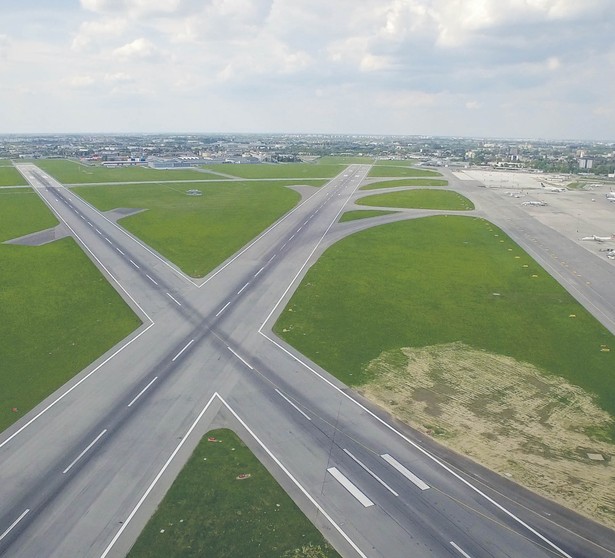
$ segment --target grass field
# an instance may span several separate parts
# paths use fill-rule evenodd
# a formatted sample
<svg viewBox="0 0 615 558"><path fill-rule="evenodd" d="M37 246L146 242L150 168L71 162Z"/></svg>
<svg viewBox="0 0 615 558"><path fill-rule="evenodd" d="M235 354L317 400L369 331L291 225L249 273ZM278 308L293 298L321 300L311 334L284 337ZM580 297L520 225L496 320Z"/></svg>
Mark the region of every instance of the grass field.
<svg viewBox="0 0 615 558"><path fill-rule="evenodd" d="M349 156L324 156L317 159L316 163L320 165L325 165L334 164L338 165L363 164L374 164L375 159L371 157Z"/></svg>
<svg viewBox="0 0 615 558"><path fill-rule="evenodd" d="M128 555L131 558L191 558L271 558L339 558L338 553L334 551L264 467L234 433L225 429L210 431L201 441ZM236 478L243 473L251 476L242 480ZM221 442L208 442L209 436Z"/></svg>
<svg viewBox="0 0 615 558"><path fill-rule="evenodd" d="M411 179L391 180L369 184L361 187L360 190L371 190L376 189L409 186L415 186L419 187L428 186L447 186L449 181L441 179L417 178L415 179Z"/></svg>
<svg viewBox="0 0 615 558"><path fill-rule="evenodd" d="M377 165L373 166L368 175L370 177L438 177L442 175L439 172L420 168L416 168L404 166L384 165Z"/></svg>
<svg viewBox="0 0 615 558"><path fill-rule="evenodd" d="M410 190L373 195L362 198L355 202L359 205L371 206L444 210L469 210L474 209L473 203L462 195L452 191L447 191L421 190Z"/></svg>
<svg viewBox="0 0 615 558"><path fill-rule="evenodd" d="M379 226L353 235L332 246L309 271L275 326L275 332L347 384L359 386L371 380L365 366L383 352L404 347L423 347L460 341L468 346L511 357L537 366L547 373L557 375L595 395L601 407L615 417L615 338L551 277L497 227L482 219L458 216L438 216Z"/></svg>
<svg viewBox="0 0 615 558"><path fill-rule="evenodd" d="M416 159L393 160L383 159L379 159L374 163L378 166L392 166L396 167L403 166L401 167L411 166L417 163L419 161Z"/></svg>
<svg viewBox="0 0 615 558"><path fill-rule="evenodd" d="M72 239L67 238L41 247L31 247L0 244L0 306L2 313L0 324L0 430L5 429L69 379L140 325L140 321L124 303ZM6 240L55 225L56 221L36 195L30 190L0 191L0 241Z"/></svg>
<svg viewBox="0 0 615 558"><path fill-rule="evenodd" d="M64 184L99 183L152 181L195 180L209 181L214 180L219 180L219 177L193 169L158 170L145 167L107 168L98 166L87 166L71 160L57 159L42 159L33 162L39 167Z"/></svg>
<svg viewBox="0 0 615 558"><path fill-rule="evenodd" d="M206 165L205 169L230 175L242 178L258 179L279 178L289 178L306 180L313 179L332 178L337 175L343 170L345 165L341 164L288 163L283 164L232 164Z"/></svg>
<svg viewBox="0 0 615 558"><path fill-rule="evenodd" d="M339 220L340 223L345 222L361 219L379 216L395 213L394 211L378 210L356 210L354 211L348 211L342 214Z"/></svg>
<svg viewBox="0 0 615 558"><path fill-rule="evenodd" d="M14 167L7 165L0 165L0 186L11 186L26 185L27 183L21 174Z"/></svg>
<svg viewBox="0 0 615 558"><path fill-rule="evenodd" d="M298 193L284 186L284 182L232 182L201 183L198 187L204 195L196 197L187 196L185 192L193 185L177 184L160 184L82 187L75 187L75 192L103 211L119 207L145 208L149 210L121 220L121 225L158 251L192 277L200 277L205 275L297 204L300 198Z"/></svg>

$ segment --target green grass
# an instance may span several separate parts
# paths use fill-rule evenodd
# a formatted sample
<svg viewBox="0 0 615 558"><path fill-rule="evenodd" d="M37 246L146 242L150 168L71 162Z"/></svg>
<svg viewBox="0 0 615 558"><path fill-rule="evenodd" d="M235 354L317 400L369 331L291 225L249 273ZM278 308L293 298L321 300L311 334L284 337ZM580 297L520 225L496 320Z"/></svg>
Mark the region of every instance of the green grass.
<svg viewBox="0 0 615 558"><path fill-rule="evenodd" d="M339 164L290 163L289 163L281 164L230 164L208 165L204 167L205 169L230 175L242 178L258 179L277 178L309 179L332 178L342 172L346 165Z"/></svg>
<svg viewBox="0 0 615 558"><path fill-rule="evenodd" d="M339 554L335 552L259 461L235 434L228 429L210 431L201 441L129 553L129 558L181 557L208 558L339 558ZM251 474L249 478L242 480L236 479L239 474ZM312 546L312 553L302 552L298 549ZM222 442L208 442L207 437L213 437ZM314 552L320 546L321 552Z"/></svg>
<svg viewBox="0 0 615 558"><path fill-rule="evenodd" d="M356 203L359 205L370 206L424 209L449 210L467 210L474 209L473 203L465 197L456 192L445 190L446 191L421 190L410 190L373 195L359 199Z"/></svg>
<svg viewBox="0 0 615 558"><path fill-rule="evenodd" d="M361 219L380 216L395 213L397 213L393 211L379 210L357 210L353 211L348 211L342 214L341 218L339 220L340 223L345 222Z"/></svg>
<svg viewBox="0 0 615 558"><path fill-rule="evenodd" d="M11 166L0 165L0 186L10 186L27 185L26 181L23 177L17 170L17 169Z"/></svg>
<svg viewBox="0 0 615 558"><path fill-rule="evenodd" d="M416 159L392 160L382 159L378 159L375 164L378 166L392 166L396 167L401 166L411 166L417 163L419 161Z"/></svg>
<svg viewBox="0 0 615 558"><path fill-rule="evenodd" d="M121 225L180 267L186 273L195 277L204 276L296 205L300 198L298 193L284 186L285 182L233 182L202 183L197 187L204 195L197 197L186 196L185 192L194 186L183 184L162 184L80 187L73 188L75 192L103 211L118 207L147 208L148 211L120 220Z"/></svg>
<svg viewBox="0 0 615 558"><path fill-rule="evenodd" d="M332 246L310 270L275 326L275 331L287 341L347 384L360 385L371 379L366 376L365 366L384 351L406 347L418 347L461 341L472 347L506 355L531 363L550 373L560 376L596 395L598 403L615 417L615 338L535 262L498 228L482 219L459 216L437 216L383 225L355 234ZM611 352L601 352L601 345L609 346Z"/></svg>
<svg viewBox="0 0 615 558"><path fill-rule="evenodd" d="M102 183L149 181L203 180L208 181L220 178L218 177L192 169L176 169L172 170L154 169L146 167L107 168L100 166L87 166L71 160L56 159L36 160L35 164L63 184Z"/></svg>
<svg viewBox="0 0 615 558"><path fill-rule="evenodd" d="M368 175L370 177L437 177L442 175L436 171L403 166L382 165L373 166Z"/></svg>
<svg viewBox="0 0 615 558"><path fill-rule="evenodd" d="M0 306L2 313L0 324L0 431L5 429L141 324L140 322L72 239L68 238L39 247L32 247L0 244ZM55 225L56 221L36 195L20 189L9 193L0 190L0 238L6 240Z"/></svg>
<svg viewBox="0 0 615 558"><path fill-rule="evenodd" d="M360 190L371 190L376 189L409 186L415 186L419 187L430 186L447 186L449 181L441 179L417 178L415 179L409 179L391 180L372 183L361 187Z"/></svg>
<svg viewBox="0 0 615 558"><path fill-rule="evenodd" d="M320 165L325 165L334 164L339 165L362 164L373 164L375 160L373 157L349 156L324 156L317 159L316 163Z"/></svg>

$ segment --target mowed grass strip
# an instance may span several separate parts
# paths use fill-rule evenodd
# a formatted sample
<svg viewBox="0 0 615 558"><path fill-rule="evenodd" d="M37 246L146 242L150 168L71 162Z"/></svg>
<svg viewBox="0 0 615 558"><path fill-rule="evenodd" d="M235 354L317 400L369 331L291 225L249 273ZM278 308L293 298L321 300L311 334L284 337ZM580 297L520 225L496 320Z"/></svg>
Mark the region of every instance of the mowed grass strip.
<svg viewBox="0 0 615 558"><path fill-rule="evenodd" d="M392 166L396 167L403 166L413 166L420 161L417 159L378 159L375 164L379 166Z"/></svg>
<svg viewBox="0 0 615 558"><path fill-rule="evenodd" d="M154 169L147 167L127 167L109 168L100 166L86 165L72 160L58 159L41 159L33 162L40 168L52 176L62 184L110 183L119 182L158 181L193 180L205 181L216 180L221 178L195 169L174 169L170 170L160 169Z"/></svg>
<svg viewBox="0 0 615 558"><path fill-rule="evenodd" d="M195 186L182 184L160 184L83 187L75 187L74 191L102 211L120 207L149 209L144 212L121 220L120 224L178 266L187 274L194 277L204 276L296 205L300 198L298 193L284 186L285 182L248 182L230 181L197 185L203 196L188 196L185 192Z"/></svg>
<svg viewBox="0 0 615 558"><path fill-rule="evenodd" d="M20 173L14 167L7 165L0 165L0 186L12 186L27 185L26 181Z"/></svg>
<svg viewBox="0 0 615 558"><path fill-rule="evenodd" d="M68 238L39 247L32 247L0 244L0 306L2 313L0 325L0 431L5 429L140 325L140 321L112 288L73 240ZM33 191L26 196L21 189L10 195L0 193L0 240L6 240L55 225L56 221Z"/></svg>
<svg viewBox="0 0 615 558"><path fill-rule="evenodd" d="M444 186L448 185L448 181L443 179L416 178L416 179L389 180L385 181L372 183L361 187L360 190L369 190L387 188L409 186L415 186L419 187L430 186Z"/></svg>
<svg viewBox="0 0 615 558"><path fill-rule="evenodd" d="M417 190L410 190L373 195L362 198L357 201L357 205L388 207L444 210L469 210L474 209L473 203L468 199L457 192L449 191L444 191L424 190L421 189Z"/></svg>
<svg viewBox="0 0 615 558"><path fill-rule="evenodd" d="M372 164L376 161L373 157L351 156L324 156L317 159L316 163L320 165L328 165L332 164L339 165L362 164Z"/></svg>
<svg viewBox="0 0 615 558"><path fill-rule="evenodd" d="M339 220L340 223L356 220L374 217L391 214L396 212L392 211L382 210L356 210L354 211L348 211L342 214Z"/></svg>
<svg viewBox="0 0 615 558"><path fill-rule="evenodd" d="M376 164L370 171L368 175L370 177L437 177L442 175L439 172L431 170L422 169L405 166L389 165Z"/></svg>
<svg viewBox="0 0 615 558"><path fill-rule="evenodd" d="M346 165L341 164L288 163L272 164L264 163L262 164L226 164L208 165L204 167L205 169L242 178L257 179L278 178L313 179L332 178L342 172Z"/></svg>
<svg viewBox="0 0 615 558"><path fill-rule="evenodd" d="M231 430L219 429L208 432L195 450L129 553L129 558L210 558L339 558L339 554L331 547L254 455ZM239 475L250 475L240 480Z"/></svg>
<svg viewBox="0 0 615 558"><path fill-rule="evenodd" d="M383 225L354 234L331 247L309 271L275 326L276 333L347 384L359 386L369 380L365 366L385 351L407 347L422 347L460 341L472 347L508 356L536 365L545 371L562 377L594 394L602 408L615 417L615 338L577 302L546 272L497 227L482 219L459 216L437 216Z"/></svg>

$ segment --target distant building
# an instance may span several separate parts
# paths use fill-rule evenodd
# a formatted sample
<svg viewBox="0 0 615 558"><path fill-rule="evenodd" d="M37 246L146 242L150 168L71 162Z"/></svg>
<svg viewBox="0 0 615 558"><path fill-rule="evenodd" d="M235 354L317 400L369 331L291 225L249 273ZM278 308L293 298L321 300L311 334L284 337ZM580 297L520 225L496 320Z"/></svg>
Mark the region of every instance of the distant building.
<svg viewBox="0 0 615 558"><path fill-rule="evenodd" d="M578 159L578 164L580 169L586 169L588 170L593 168L593 158L589 157L583 157Z"/></svg>

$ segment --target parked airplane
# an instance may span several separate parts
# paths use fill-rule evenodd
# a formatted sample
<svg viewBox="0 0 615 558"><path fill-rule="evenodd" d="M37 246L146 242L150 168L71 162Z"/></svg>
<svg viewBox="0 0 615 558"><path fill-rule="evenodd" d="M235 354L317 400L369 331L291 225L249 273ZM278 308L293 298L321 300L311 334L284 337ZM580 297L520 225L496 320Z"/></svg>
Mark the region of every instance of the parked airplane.
<svg viewBox="0 0 615 558"><path fill-rule="evenodd" d="M580 240L587 241L593 241L602 242L610 240L615 240L615 234L614 234L609 237L605 237L601 236L593 235L586 237L584 237Z"/></svg>
<svg viewBox="0 0 615 558"><path fill-rule="evenodd" d="M556 193L557 192L562 192L566 191L566 188L560 187L549 186L545 186L545 184L541 182L541 187L547 191Z"/></svg>
<svg viewBox="0 0 615 558"><path fill-rule="evenodd" d="M523 204L521 205L528 206L546 206L547 204L546 202L540 201L526 201L521 203Z"/></svg>
<svg viewBox="0 0 615 558"><path fill-rule="evenodd" d="M611 202L615 202L615 192L608 192L606 195L606 199Z"/></svg>

